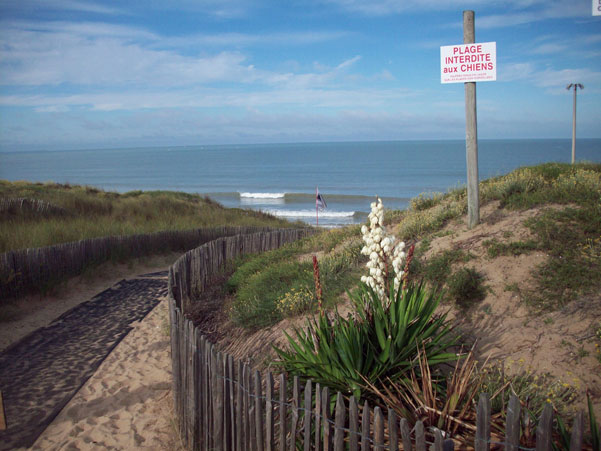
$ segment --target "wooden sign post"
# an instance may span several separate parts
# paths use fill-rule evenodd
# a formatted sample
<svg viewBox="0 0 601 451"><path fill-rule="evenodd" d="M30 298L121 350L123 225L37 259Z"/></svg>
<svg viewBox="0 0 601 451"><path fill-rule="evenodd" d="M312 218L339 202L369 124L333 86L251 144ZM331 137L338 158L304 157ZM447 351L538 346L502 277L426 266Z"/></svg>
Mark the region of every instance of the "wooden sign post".
<svg viewBox="0 0 601 451"><path fill-rule="evenodd" d="M472 228L479 223L479 193L478 160L477 118L476 103L476 81L496 81L496 42L475 43L474 11L463 11L463 23L464 45L442 46L440 54L441 58L441 83L464 83L465 89L466 139L467 181L468 205L468 227Z"/></svg>
<svg viewBox="0 0 601 451"><path fill-rule="evenodd" d="M476 82L465 82L465 102L466 124L466 150L467 172L467 190L468 212L468 228L472 228L479 223L479 190L478 157L477 118L476 93ZM475 35L474 12L469 10L463 12L463 30L464 44L470 44L475 43Z"/></svg>

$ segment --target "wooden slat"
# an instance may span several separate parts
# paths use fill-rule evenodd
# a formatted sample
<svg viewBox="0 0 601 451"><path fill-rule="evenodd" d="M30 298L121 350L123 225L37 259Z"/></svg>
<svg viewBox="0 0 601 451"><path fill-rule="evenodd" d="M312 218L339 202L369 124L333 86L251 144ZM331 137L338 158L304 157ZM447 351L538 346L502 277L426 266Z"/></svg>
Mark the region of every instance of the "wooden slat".
<svg viewBox="0 0 601 451"><path fill-rule="evenodd" d="M382 412L379 406L374 407L374 449L383 449L384 445L384 420Z"/></svg>
<svg viewBox="0 0 601 451"><path fill-rule="evenodd" d="M230 369L229 364L229 356L226 354L223 355L223 372L224 378L223 383L224 395L224 409L223 413L224 417L223 421L224 423L224 428L223 445L225 451L229 451L233 450L232 445L232 433L231 429L232 425L232 406L231 402L232 400L230 391L231 387L229 380Z"/></svg>
<svg viewBox="0 0 601 451"><path fill-rule="evenodd" d="M263 406L261 382L261 377L259 371L255 371L254 377L255 411L256 442L256 447L257 451L264 451L263 425L264 420L263 415Z"/></svg>
<svg viewBox="0 0 601 451"><path fill-rule="evenodd" d="M507 451L518 451L520 438L520 424L521 408L519 400L515 394L511 394L507 409L506 422L506 432L505 436L506 448Z"/></svg>
<svg viewBox="0 0 601 451"><path fill-rule="evenodd" d="M228 355L228 379L227 383L229 388L229 402L230 422L229 432L230 438L229 443L229 447L232 451L236 449L236 416L235 403L236 397L235 388L235 373L234 360L232 355Z"/></svg>
<svg viewBox="0 0 601 451"><path fill-rule="evenodd" d="M286 408L287 396L286 376L282 373L279 380L280 384L279 389L279 400L278 405L279 409L279 451L286 451L287 424L286 417L287 406Z"/></svg>
<svg viewBox="0 0 601 451"><path fill-rule="evenodd" d="M399 441L398 436L398 423L397 416L394 410L388 408L388 423L389 445L389 451L398 451L398 445Z"/></svg>
<svg viewBox="0 0 601 451"><path fill-rule="evenodd" d="M201 342L201 369L202 375L201 384L202 402L201 413L202 419L201 432L202 448L205 449L210 446L209 438L210 416L209 411L211 403L210 394L210 368L208 364L208 345L205 337L202 337Z"/></svg>
<svg viewBox="0 0 601 451"><path fill-rule="evenodd" d="M328 387L324 387L322 390L322 412L323 434L323 451L332 451L331 440L331 430L330 417L331 419L330 410L330 396Z"/></svg>
<svg viewBox="0 0 601 451"><path fill-rule="evenodd" d="M236 391L237 389L236 398L236 451L245 451L246 447L245 436L243 407L244 409L244 393L243 370L243 366L241 361L237 361L236 368L237 366L237 384Z"/></svg>
<svg viewBox="0 0 601 451"><path fill-rule="evenodd" d="M431 446L431 450L436 451L443 451L443 439L442 434L440 430L436 428L434 431L434 443L432 447Z"/></svg>
<svg viewBox="0 0 601 451"><path fill-rule="evenodd" d="M266 451L271 451L275 450L274 441L274 407L273 403L274 395L274 384L272 372L268 372L266 378L266 447Z"/></svg>
<svg viewBox="0 0 601 451"><path fill-rule="evenodd" d="M400 422L401 435L403 446L403 450L406 451L411 451L412 449L412 443L410 435L411 433L409 425L406 419L402 418Z"/></svg>
<svg viewBox="0 0 601 451"><path fill-rule="evenodd" d="M351 396L349 403L349 451L358 451L359 437L359 416L357 402L354 396Z"/></svg>
<svg viewBox="0 0 601 451"><path fill-rule="evenodd" d="M250 441L250 451L257 451L257 441L256 428L255 405L255 389L252 374L251 379L249 387L249 396L250 402L249 419Z"/></svg>
<svg viewBox="0 0 601 451"><path fill-rule="evenodd" d="M491 414L490 399L488 393L481 393L478 404L477 411L476 425L477 429L475 441L475 451L488 451L490 448L490 430Z"/></svg>
<svg viewBox="0 0 601 451"><path fill-rule="evenodd" d="M367 401L365 401L363 406L361 424L361 431L362 435L361 446L361 451L368 451L370 447L370 424L371 422L369 405Z"/></svg>
<svg viewBox="0 0 601 451"><path fill-rule="evenodd" d="M415 425L415 447L416 451L426 451L425 429L422 421L417 421Z"/></svg>
<svg viewBox="0 0 601 451"><path fill-rule="evenodd" d="M250 369L248 365L244 363L243 370L243 388L244 392L243 394L244 398L243 405L243 418L244 440L247 451L251 450L253 449L251 439L251 428L250 413L251 405L250 394L251 390L250 375Z"/></svg>
<svg viewBox="0 0 601 451"><path fill-rule="evenodd" d="M322 402L321 401L321 388L319 383L316 383L315 392L315 431L314 450L319 451L322 449L321 436L322 432L321 409Z"/></svg>
<svg viewBox="0 0 601 451"><path fill-rule="evenodd" d="M346 419L346 407L341 393L338 391L337 396L335 410L335 419L334 442L334 451L344 451L344 431Z"/></svg>
<svg viewBox="0 0 601 451"><path fill-rule="evenodd" d="M553 411L552 405L550 403L546 403L539 421L536 431L536 451L552 451L552 433Z"/></svg>
<svg viewBox="0 0 601 451"><path fill-rule="evenodd" d="M299 421L300 395L300 384L298 376L294 376L293 379L292 404L291 415L290 443L289 446L290 451L296 451L296 437Z"/></svg>
<svg viewBox="0 0 601 451"><path fill-rule="evenodd" d="M303 418L304 424L304 438L303 447L304 451L311 451L311 441L312 405L312 382L309 378L305 384L304 395L304 414Z"/></svg>
<svg viewBox="0 0 601 451"><path fill-rule="evenodd" d="M200 339L201 335L198 329L194 328L193 341L194 339L194 353L193 357L194 377L192 383L192 387L194 403L193 413L194 411L193 428L193 440L192 447L193 451L197 451L200 450L200 424L201 388L199 383L201 366L200 353Z"/></svg>
<svg viewBox="0 0 601 451"><path fill-rule="evenodd" d="M212 368L214 373L213 378L214 384L212 388L214 394L213 399L214 402L213 407L214 414L213 418L214 430L213 428L214 436L213 448L218 451L223 451L224 426L223 422L224 416L223 370L221 354L218 353L213 355L212 360L213 364Z"/></svg>
<svg viewBox="0 0 601 451"><path fill-rule="evenodd" d="M0 390L0 430L6 430L7 426L7 423L5 413L4 405L3 400L2 393Z"/></svg>
<svg viewBox="0 0 601 451"><path fill-rule="evenodd" d="M583 440L584 418L584 411L579 411L575 416L573 423L570 444L570 451L577 451L582 449Z"/></svg>

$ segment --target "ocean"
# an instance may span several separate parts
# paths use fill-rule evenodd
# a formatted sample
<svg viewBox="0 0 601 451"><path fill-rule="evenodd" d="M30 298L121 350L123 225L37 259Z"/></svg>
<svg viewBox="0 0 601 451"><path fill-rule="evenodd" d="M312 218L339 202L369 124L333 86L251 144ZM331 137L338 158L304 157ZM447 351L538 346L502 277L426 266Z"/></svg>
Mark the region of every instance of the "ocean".
<svg viewBox="0 0 601 451"><path fill-rule="evenodd" d="M174 190L207 195L226 206L261 210L292 220L298 219L314 225L316 221L315 194L317 186L328 207L319 213L319 225L329 227L363 222L376 195L381 197L386 208L401 209L407 207L409 200L421 193L443 192L466 183L465 142L461 140L428 141L352 142L164 147L55 151L0 152L0 179L81 184L119 192L135 190ZM571 140L543 139L539 140L479 140L479 180L509 172L517 167L549 162L569 162L571 158ZM577 143L577 160L601 162L601 139L579 139Z"/></svg>

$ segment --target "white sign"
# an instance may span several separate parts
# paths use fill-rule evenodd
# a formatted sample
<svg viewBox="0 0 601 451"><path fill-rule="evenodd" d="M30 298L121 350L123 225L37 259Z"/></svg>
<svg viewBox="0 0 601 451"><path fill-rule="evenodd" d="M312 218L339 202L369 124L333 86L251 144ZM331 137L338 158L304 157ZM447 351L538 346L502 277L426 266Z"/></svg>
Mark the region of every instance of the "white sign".
<svg viewBox="0 0 601 451"><path fill-rule="evenodd" d="M592 3L592 12L593 16L601 16L601 0L593 0Z"/></svg>
<svg viewBox="0 0 601 451"><path fill-rule="evenodd" d="M489 42L485 43L480 43L446 46L441 46L440 50L441 64L441 83L456 83L471 82L492 81L496 81L496 42Z"/></svg>

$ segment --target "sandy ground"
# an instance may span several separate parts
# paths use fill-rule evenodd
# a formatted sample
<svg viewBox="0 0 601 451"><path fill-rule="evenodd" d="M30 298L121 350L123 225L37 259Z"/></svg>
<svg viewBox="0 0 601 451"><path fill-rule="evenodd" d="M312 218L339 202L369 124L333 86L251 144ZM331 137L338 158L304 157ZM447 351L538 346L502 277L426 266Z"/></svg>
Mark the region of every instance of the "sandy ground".
<svg viewBox="0 0 601 451"><path fill-rule="evenodd" d="M142 449L157 450L182 450L174 425L168 315L167 303L164 299L152 312L131 331L113 351L38 439L31 449L42 450ZM128 264L105 264L97 268L94 273L72 279L51 296L23 299L13 306L11 313L17 312L19 317L8 323L0 323L0 348L2 349L39 328L47 325L64 312L124 279L130 279L142 274L165 270L181 255L176 253L136 260Z"/></svg>
<svg viewBox="0 0 601 451"><path fill-rule="evenodd" d="M487 256L486 240L496 239L500 242L527 240L530 236L530 230L524 226L524 221L541 213L539 208L510 213L498 209L498 202L493 202L481 210L483 222L469 231L463 222L449 225L446 230L450 233L433 240L426 258L446 249L462 249L473 256L468 262L457 266L473 267L484 275L488 293L482 303L466 312L454 311L453 315L462 329L478 340L477 353L481 361L487 358L504 366L509 373L531 372L537 374L549 374L563 385L574 387L580 394L580 406L584 407L584 391L590 389L597 413L601 415L601 378L599 374L599 363L596 357L598 344L594 337L596 328L601 324L601 294L578 299L555 312L540 314L535 314L520 302L520 294L507 287L515 286L525 289L532 288L531 271L546 260L547 255L541 252L533 252L516 256L502 256L491 258ZM565 208L561 206L547 206L544 208Z"/></svg>
<svg viewBox="0 0 601 451"><path fill-rule="evenodd" d="M59 287L52 293L45 296L34 295L23 298L12 304L0 306L0 317L6 317L10 315L10 321L0 323L0 351L4 350L12 343L32 332L51 323L53 320L80 303L92 298L97 294L111 287L121 280L135 277L142 274L165 270L182 254L179 253L171 253L163 255L150 257L143 259L136 259L126 264L118 264L108 263L101 265L82 276L73 278Z"/></svg>
<svg viewBox="0 0 601 451"><path fill-rule="evenodd" d="M171 370L167 303L164 299L156 308L127 335L39 438L31 449L38 450L144 449L153 450L173 450L181 448L174 428L171 383Z"/></svg>

